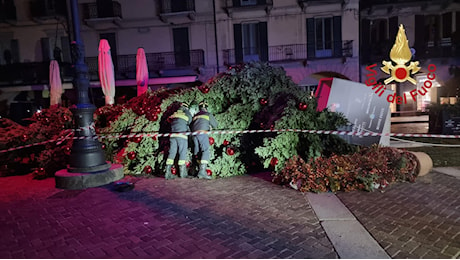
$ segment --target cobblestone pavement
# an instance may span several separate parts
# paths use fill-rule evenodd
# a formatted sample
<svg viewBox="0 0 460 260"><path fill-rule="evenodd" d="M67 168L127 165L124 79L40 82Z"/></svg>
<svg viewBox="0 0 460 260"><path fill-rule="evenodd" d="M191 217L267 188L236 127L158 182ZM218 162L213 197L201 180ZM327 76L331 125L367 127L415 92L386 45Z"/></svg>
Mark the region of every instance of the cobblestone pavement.
<svg viewBox="0 0 460 260"><path fill-rule="evenodd" d="M54 187L54 179L32 180L30 175L1 178L2 190L0 194L0 258L338 258L336 253L304 195L297 191L275 185L265 179L269 174L256 174L208 181L193 179L181 179L167 181L163 178L130 178L135 184L135 189L128 192L115 192L110 185L84 190L59 190Z"/></svg>
<svg viewBox="0 0 460 260"><path fill-rule="evenodd" d="M361 192L339 193L337 195L356 217L392 258L460 258L460 179L440 173L432 172L425 176L419 177L415 183L403 183L393 184L381 192Z"/></svg>

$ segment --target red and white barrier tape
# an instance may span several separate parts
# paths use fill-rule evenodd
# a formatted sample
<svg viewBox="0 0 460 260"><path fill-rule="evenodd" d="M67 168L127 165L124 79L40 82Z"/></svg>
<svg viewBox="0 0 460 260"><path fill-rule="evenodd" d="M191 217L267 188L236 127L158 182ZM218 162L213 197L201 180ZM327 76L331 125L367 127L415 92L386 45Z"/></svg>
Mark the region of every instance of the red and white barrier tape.
<svg viewBox="0 0 460 260"><path fill-rule="evenodd" d="M217 130L205 132L200 131L196 132L186 132L180 133L189 136L189 135L210 134L233 134L258 133L281 132L295 132L299 133L322 134L326 134L339 135L373 137L378 136L401 137L415 137L438 138L449 138L456 139L460 138L460 135L427 134L389 133L381 134L383 133L365 132L342 131L334 130L313 130L291 129L271 129L269 130ZM122 138L149 137L170 137L173 133L131 133L133 134L115 135L102 135L90 137L85 136L77 137L69 137L70 133L64 137L53 140L50 140L32 144L1 150L0 153L3 153L21 149L44 144L55 142L59 145L66 139L99 139Z"/></svg>

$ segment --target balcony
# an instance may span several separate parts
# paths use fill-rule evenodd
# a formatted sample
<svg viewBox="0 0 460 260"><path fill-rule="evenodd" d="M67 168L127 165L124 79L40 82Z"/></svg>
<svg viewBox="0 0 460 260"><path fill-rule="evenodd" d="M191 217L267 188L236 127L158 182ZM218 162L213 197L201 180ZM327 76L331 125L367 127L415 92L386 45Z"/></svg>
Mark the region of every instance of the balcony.
<svg viewBox="0 0 460 260"><path fill-rule="evenodd" d="M436 42L429 41L416 48L415 60L420 60L437 58L460 57L460 44L456 44L451 42L450 38L446 38ZM391 49L394 43L390 41L383 41L383 42L371 44L370 46L361 46L361 58L362 62L367 63L371 63L380 62L383 60L388 60Z"/></svg>
<svg viewBox="0 0 460 260"><path fill-rule="evenodd" d="M185 70L194 71L204 65L204 50L190 50L189 52L177 53L173 52L151 53L146 53L146 57L148 66L149 74L150 78L162 76L166 71L170 70L187 71ZM130 55L119 55L113 58L115 71L116 79L136 79L136 54ZM98 57L87 57L85 60L88 67L91 80L98 80Z"/></svg>
<svg viewBox="0 0 460 260"><path fill-rule="evenodd" d="M166 23L172 18L182 18L187 17L190 21L195 19L195 0L160 0L160 13L159 15L161 20Z"/></svg>
<svg viewBox="0 0 460 260"><path fill-rule="evenodd" d="M32 19L38 22L44 21L44 20L64 18L67 17L67 12L66 1L58 0L33 0L30 6Z"/></svg>
<svg viewBox="0 0 460 260"><path fill-rule="evenodd" d="M314 6L332 4L342 4L342 0L298 0L297 2L303 12L305 12L308 6Z"/></svg>
<svg viewBox="0 0 460 260"><path fill-rule="evenodd" d="M114 1L103 1L95 3L90 3L82 4L82 17L85 23L90 27L97 30L111 29L115 29L121 27L122 16L122 12L121 3Z"/></svg>
<svg viewBox="0 0 460 260"><path fill-rule="evenodd" d="M50 62L30 62L28 63L15 63L7 65L0 65L0 86L25 85L48 84L49 80L49 70ZM71 63L63 63L60 65L61 75L63 79L68 79L73 78L73 71Z"/></svg>
<svg viewBox="0 0 460 260"><path fill-rule="evenodd" d="M199 67L204 66L204 50L190 50L189 52L179 53L172 52L154 53L146 53L146 56L150 78L165 76L168 74L174 74L187 75L195 74ZM49 84L49 62L33 62L31 63L15 63L8 65L0 65L0 86L24 85L45 84ZM131 79L136 79L136 54L130 55L120 55L113 57L115 72L116 80ZM86 57L85 62L88 67L90 80L95 81L99 80L98 71L98 57ZM74 75L72 64L63 62L60 66L62 78L67 82L70 82Z"/></svg>
<svg viewBox="0 0 460 260"><path fill-rule="evenodd" d="M332 52L328 55L323 53L316 55L316 53L308 54L307 51L308 44L294 44L288 45L268 46L268 61L273 63L278 62L285 62L303 60L312 60L319 59L332 58L351 57L353 53L352 45L352 41L342 41L342 49L339 51L334 53ZM223 50L223 57L225 65L232 65L241 62L246 62L252 60L258 60L255 54L249 55L245 55L245 53L258 53L250 50L242 50L243 56L243 61L237 61L235 57L235 50L233 49Z"/></svg>
<svg viewBox="0 0 460 260"><path fill-rule="evenodd" d="M9 1L0 2L0 23L13 23L17 20L16 15L16 6L14 5L14 1L11 0Z"/></svg>
<svg viewBox="0 0 460 260"><path fill-rule="evenodd" d="M224 9L229 17L233 17L233 13L236 12L251 12L261 10L265 11L267 15L269 15L273 7L273 0L225 0L226 5Z"/></svg>

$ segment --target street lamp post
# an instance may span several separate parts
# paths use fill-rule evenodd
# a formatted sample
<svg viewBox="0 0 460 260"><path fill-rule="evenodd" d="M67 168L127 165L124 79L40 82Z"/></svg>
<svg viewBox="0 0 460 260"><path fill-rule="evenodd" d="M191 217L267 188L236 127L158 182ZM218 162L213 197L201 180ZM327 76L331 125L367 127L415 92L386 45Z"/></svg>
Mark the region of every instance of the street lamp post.
<svg viewBox="0 0 460 260"><path fill-rule="evenodd" d="M84 46L81 40L80 33L80 21L77 0L70 0L71 5L71 9L74 39L72 43L72 57L74 65L75 73L73 84L78 93L78 98L76 107L72 108L72 112L74 116L74 120L76 127L75 135L78 139L74 140L71 150L68 171L73 172L88 173L104 171L110 168L110 164L106 162L104 154L101 145L97 139L94 127L93 114L96 109L94 105L90 103L88 95L89 84L88 69L84 61L85 54L84 50Z"/></svg>
<svg viewBox="0 0 460 260"><path fill-rule="evenodd" d="M80 33L80 23L78 11L78 4L77 0L70 0L74 39L72 43L72 56L75 72L73 84L78 93L77 105L71 109L74 117L75 129L75 138L71 150L69 162L67 169L63 169L55 173L56 188L69 189L83 189L93 187L101 186L123 178L123 165L119 164L111 164L106 162L104 153L101 145L97 139L93 119L93 114L96 108L89 100L88 94L89 84L88 69L84 62L84 46L81 40Z"/></svg>

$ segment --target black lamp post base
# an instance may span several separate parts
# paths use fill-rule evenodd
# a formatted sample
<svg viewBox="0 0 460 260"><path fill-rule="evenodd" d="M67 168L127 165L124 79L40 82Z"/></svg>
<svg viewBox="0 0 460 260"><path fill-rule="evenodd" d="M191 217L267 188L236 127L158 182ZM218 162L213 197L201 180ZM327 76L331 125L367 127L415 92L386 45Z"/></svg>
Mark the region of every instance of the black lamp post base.
<svg viewBox="0 0 460 260"><path fill-rule="evenodd" d="M55 173L55 178L56 188L72 190L76 190L97 187L102 186L121 179L124 177L123 169L123 165L119 164L112 164L110 169L101 172L91 173L84 172L80 173L74 173L70 172L66 169L63 169Z"/></svg>

